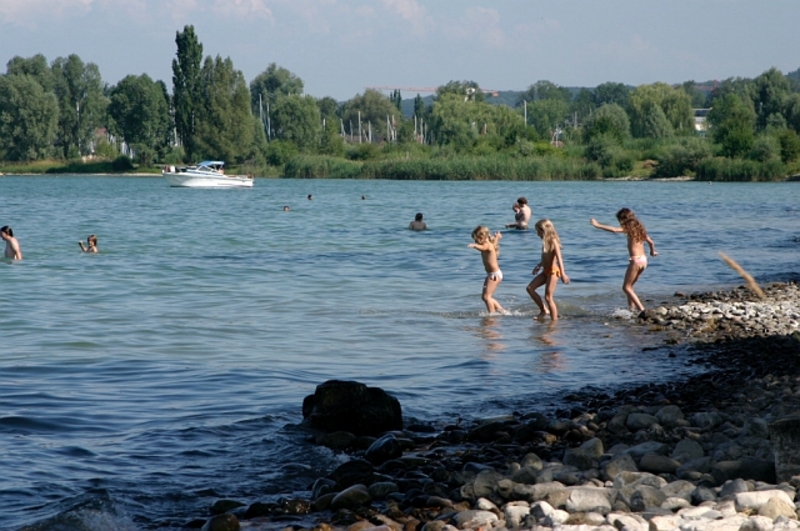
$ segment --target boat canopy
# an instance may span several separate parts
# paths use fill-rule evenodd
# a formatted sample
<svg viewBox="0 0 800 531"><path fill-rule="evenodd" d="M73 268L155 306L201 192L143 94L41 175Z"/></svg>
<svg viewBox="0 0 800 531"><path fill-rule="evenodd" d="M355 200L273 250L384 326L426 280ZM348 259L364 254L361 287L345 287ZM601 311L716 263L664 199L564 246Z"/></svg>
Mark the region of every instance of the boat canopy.
<svg viewBox="0 0 800 531"><path fill-rule="evenodd" d="M224 166L226 162L220 161L205 161L198 163L198 166Z"/></svg>

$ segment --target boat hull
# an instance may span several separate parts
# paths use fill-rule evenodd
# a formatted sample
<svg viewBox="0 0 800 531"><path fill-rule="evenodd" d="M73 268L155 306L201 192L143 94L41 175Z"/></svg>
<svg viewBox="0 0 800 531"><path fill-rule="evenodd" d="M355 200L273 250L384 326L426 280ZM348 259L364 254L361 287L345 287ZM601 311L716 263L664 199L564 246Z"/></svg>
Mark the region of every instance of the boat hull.
<svg viewBox="0 0 800 531"><path fill-rule="evenodd" d="M171 187L206 188L252 188L255 180L251 177L240 175L207 175L178 172L161 172L165 179Z"/></svg>

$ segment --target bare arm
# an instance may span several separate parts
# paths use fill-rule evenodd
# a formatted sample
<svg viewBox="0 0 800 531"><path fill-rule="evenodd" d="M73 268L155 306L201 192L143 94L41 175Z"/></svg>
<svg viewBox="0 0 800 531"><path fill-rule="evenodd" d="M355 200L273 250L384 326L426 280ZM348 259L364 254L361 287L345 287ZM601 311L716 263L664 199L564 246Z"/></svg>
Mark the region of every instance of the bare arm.
<svg viewBox="0 0 800 531"><path fill-rule="evenodd" d="M646 240L649 246L650 250L650 255L654 257L658 255L657 251L656 253L655 245L652 239L647 235Z"/></svg>
<svg viewBox="0 0 800 531"><path fill-rule="evenodd" d="M80 247L83 252L87 252L87 250L84 246L83 242L81 241L78 242Z"/></svg>
<svg viewBox="0 0 800 531"><path fill-rule="evenodd" d="M599 229L614 233L620 233L625 231L620 227L616 227L605 225L599 223L593 218L589 221L593 226Z"/></svg>
<svg viewBox="0 0 800 531"><path fill-rule="evenodd" d="M471 248L476 249L480 251L487 251L493 248L494 247L492 243L487 241L481 244L476 243L472 243L468 244L468 247Z"/></svg>
<svg viewBox="0 0 800 531"><path fill-rule="evenodd" d="M570 280L566 273L563 258L561 253L561 249L557 246L555 246L555 257L558 262L560 266L561 272L561 279L564 284L569 284Z"/></svg>

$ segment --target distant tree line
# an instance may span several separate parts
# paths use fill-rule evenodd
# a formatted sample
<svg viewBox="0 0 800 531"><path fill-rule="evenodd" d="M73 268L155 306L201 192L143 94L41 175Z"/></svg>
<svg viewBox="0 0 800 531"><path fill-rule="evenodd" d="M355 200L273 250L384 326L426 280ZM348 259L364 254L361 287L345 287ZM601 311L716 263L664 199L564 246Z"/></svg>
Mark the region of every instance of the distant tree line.
<svg viewBox="0 0 800 531"><path fill-rule="evenodd" d="M392 160L392 171L399 172L398 159L415 160L491 157L571 159L564 171L577 171L585 177L615 177L643 169L655 176L696 175L705 178L778 178L798 169L800 149L800 70L785 75L773 67L754 79L731 78L705 88L691 80L676 86L660 83L631 87L611 81L593 88L571 89L543 80L535 82L509 105L508 96L487 94L473 81L451 81L439 87L433 98L415 97L411 116L403 115L403 97L398 89L387 95L370 89L344 102L305 95L302 79L274 62L248 84L229 58L203 56L203 47L191 25L176 33L177 51L172 63L172 88L145 75L126 77L113 86L104 84L97 66L72 55L47 63L45 56L13 57L0 77L0 160L22 162L50 159L72 160L89 155L116 159L123 149L140 165L190 162L208 158L256 167L297 168L301 161L310 161L311 168L331 167L330 158L348 162L335 167L375 175L376 166L364 168L363 163ZM562 168L559 162L514 165L521 178L536 168ZM696 109L704 109L705 124L701 132L696 129ZM417 165L413 169L417 177L433 165Z"/></svg>

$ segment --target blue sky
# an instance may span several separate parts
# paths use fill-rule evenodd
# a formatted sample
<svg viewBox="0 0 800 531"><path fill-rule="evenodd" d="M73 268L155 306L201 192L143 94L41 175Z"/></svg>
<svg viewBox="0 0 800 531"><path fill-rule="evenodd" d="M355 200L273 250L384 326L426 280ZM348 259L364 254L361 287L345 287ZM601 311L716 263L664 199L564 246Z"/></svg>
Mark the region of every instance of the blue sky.
<svg viewBox="0 0 800 531"><path fill-rule="evenodd" d="M273 61L304 80L306 94L345 100L363 92L367 86L435 87L451 80L475 80L485 89L522 90L541 79L565 86L594 86L609 81L638 85L660 81L669 83L756 76L773 66L786 73L800 68L800 0L280 0L0 0L0 59L4 64L14 56L29 57L41 52L49 61L74 53L98 66L105 82L114 85L127 74L146 74L165 81L171 91L171 63L176 51L175 34L187 25L193 25L206 55L229 57L249 82Z"/></svg>

